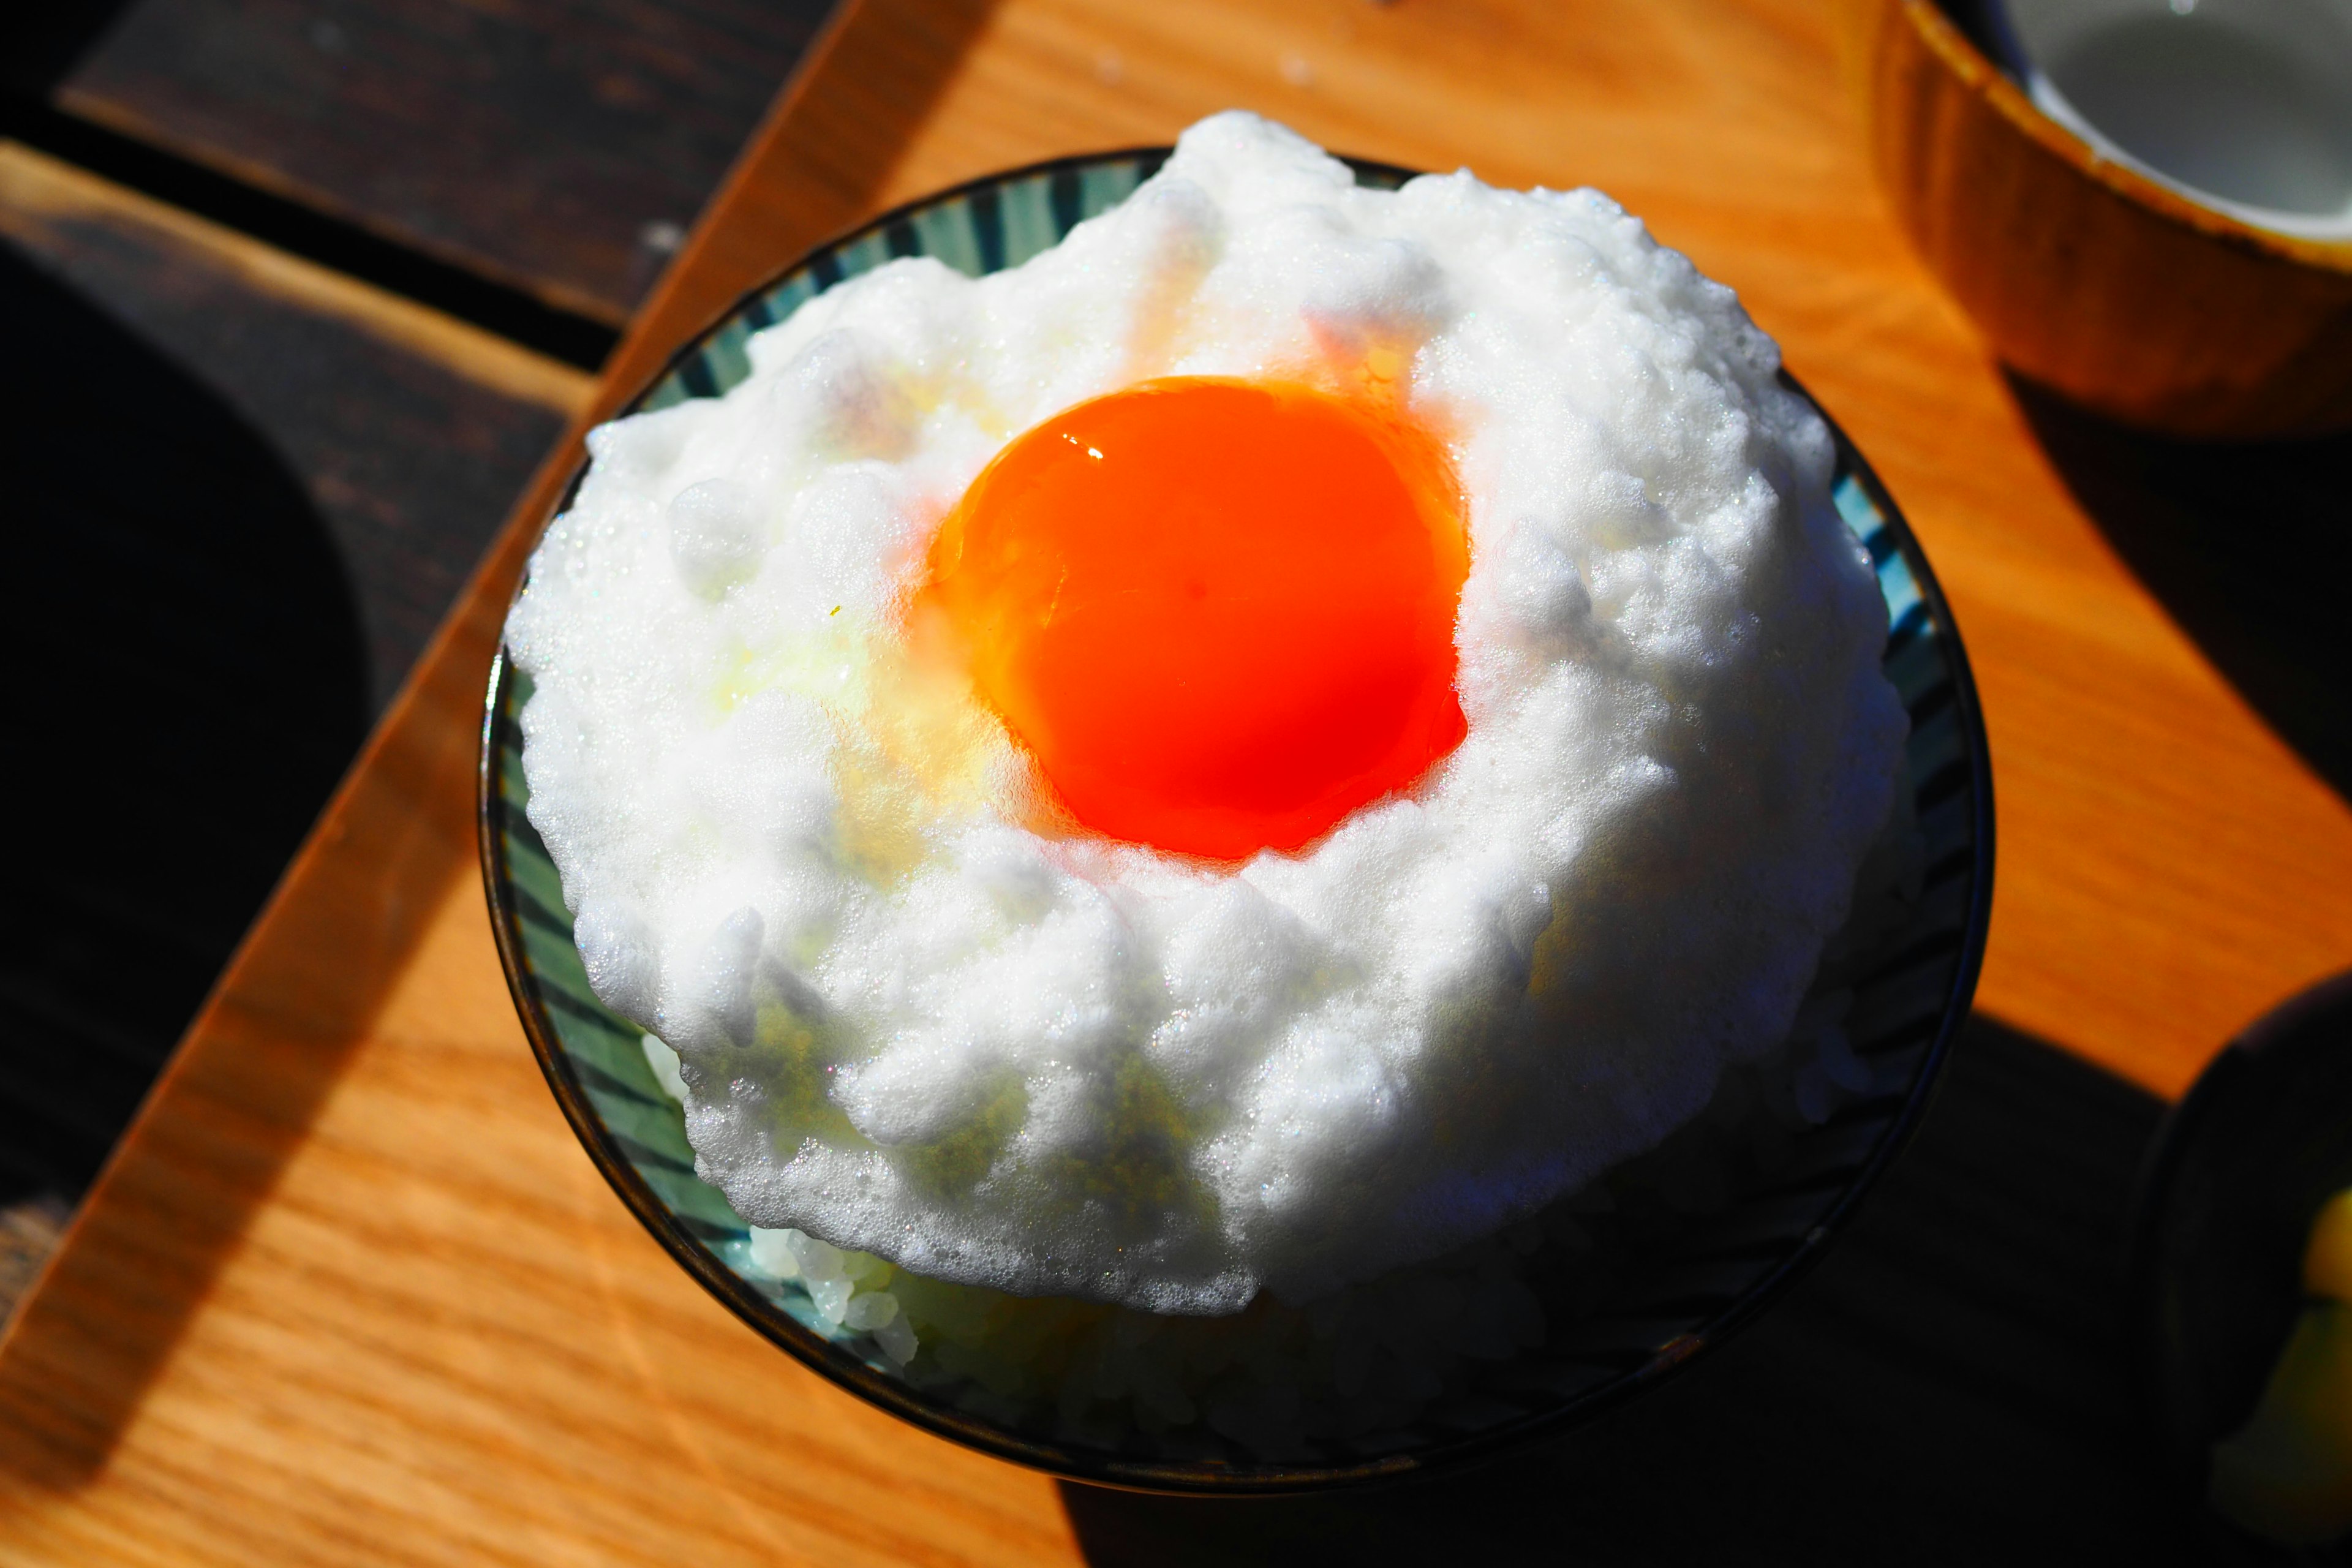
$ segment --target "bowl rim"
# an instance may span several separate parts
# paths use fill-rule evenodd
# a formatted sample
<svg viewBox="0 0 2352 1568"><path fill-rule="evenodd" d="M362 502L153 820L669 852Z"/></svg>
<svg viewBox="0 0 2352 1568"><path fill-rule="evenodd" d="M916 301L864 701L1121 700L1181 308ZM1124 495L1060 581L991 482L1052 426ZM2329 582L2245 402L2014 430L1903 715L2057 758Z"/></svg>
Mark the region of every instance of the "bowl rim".
<svg viewBox="0 0 2352 1568"><path fill-rule="evenodd" d="M2131 166L2105 156L2075 132L2043 112L2013 78L1978 46L1937 0L1882 0L1915 30L1926 47L1963 87L1978 95L2023 135L2084 176L2155 216L2209 238L2262 257L2352 278L2352 238L2332 240L2293 235L2258 226L2193 199Z"/></svg>
<svg viewBox="0 0 2352 1568"><path fill-rule="evenodd" d="M514 671L502 638L488 671L476 778L477 840L494 941L521 1026L555 1100L590 1159L630 1212L684 1269L748 1326L820 1376L932 1435L1069 1481L1162 1495L1280 1495L1358 1488L1459 1468L1582 1425L1683 1370L1776 1303L1817 1263L1915 1133L1935 1095L1981 970L1992 903L1995 825L1990 753L1973 674L1949 605L1915 535L1874 469L1819 402L1784 368L1779 376L1823 418L1841 464L1880 512L1915 580L1930 622L1948 644L1952 698L1970 786L1969 905L1936 1030L1902 1104L1827 1210L1791 1252L1694 1331L1675 1337L1644 1363L1541 1411L1427 1447L1340 1465L1135 1459L1030 1436L927 1398L790 1319L690 1234L616 1147L533 995L518 940L519 915L509 896L503 830L508 808L498 789L497 748L501 700ZM811 246L719 310L607 417L625 417L747 309L819 257L878 234L924 210L1007 184L1112 163L1139 163L1146 179L1174 148L1148 145L1066 155L991 173L911 199ZM592 464L585 455L534 530L534 542L572 502ZM1356 174L1400 183L1421 171L1339 154ZM528 586L528 567L509 597L508 614Z"/></svg>

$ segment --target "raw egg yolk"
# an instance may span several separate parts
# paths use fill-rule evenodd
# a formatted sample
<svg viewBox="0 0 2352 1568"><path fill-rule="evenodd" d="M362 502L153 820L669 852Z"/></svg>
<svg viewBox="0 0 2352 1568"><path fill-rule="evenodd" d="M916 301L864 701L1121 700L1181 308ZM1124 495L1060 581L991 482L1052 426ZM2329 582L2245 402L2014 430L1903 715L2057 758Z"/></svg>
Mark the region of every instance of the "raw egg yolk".
<svg viewBox="0 0 2352 1568"><path fill-rule="evenodd" d="M1401 413L1289 384L1182 376L1149 382L1071 407L1013 440L973 483L937 535L916 613L918 636L945 635L982 695L1032 752L1071 815L1088 829L1175 852L1223 859L1307 846L1360 806L1411 784L1458 743L1467 729L1454 689L1454 623L1468 563L1458 488L1440 444Z"/></svg>

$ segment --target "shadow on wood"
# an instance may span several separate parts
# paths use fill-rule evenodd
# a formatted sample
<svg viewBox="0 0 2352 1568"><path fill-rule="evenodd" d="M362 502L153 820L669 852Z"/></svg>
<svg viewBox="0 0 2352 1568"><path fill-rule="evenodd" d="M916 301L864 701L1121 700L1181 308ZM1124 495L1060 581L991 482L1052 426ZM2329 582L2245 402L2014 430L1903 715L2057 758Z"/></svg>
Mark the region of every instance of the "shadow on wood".
<svg viewBox="0 0 2352 1568"><path fill-rule="evenodd" d="M36 755L28 823L11 856L5 918L6 1035L0 1068L7 1184L75 1192L90 1177L363 736L370 700L356 604L324 522L272 447L207 388L41 272L0 251L0 316L38 392L6 426L6 463L18 505L20 572L7 624L9 681L7 730ZM178 1157L126 1183L142 1211L169 1215L164 1244L128 1258L91 1252L96 1268L62 1267L42 1307L26 1311L14 1339L107 1344L108 1353L68 1369L42 1354L0 1358L0 1398L32 1421L0 1427L0 1462L70 1471L94 1461L153 1356L123 1351L128 1339L159 1352L267 1184L266 1169L304 1122L341 1058L304 1046L222 1053L240 1145L200 1170Z"/></svg>
<svg viewBox="0 0 2352 1568"><path fill-rule="evenodd" d="M2116 1288L2125 1221L2138 1163L2163 1110L2161 1103L2048 1046L1979 1017L1970 1023L1923 1131L1822 1266L1759 1324L1664 1387L1545 1447L1462 1474L1368 1494L1304 1500L1168 1500L1065 1485L1064 1504L1089 1561L1107 1568L1176 1563L1420 1563L1499 1554L1502 1560L1656 1564L1775 1561L1961 1563L2193 1560L2126 1371Z"/></svg>
<svg viewBox="0 0 2352 1568"><path fill-rule="evenodd" d="M989 0L865 0L818 43L717 196L709 217L617 350L597 401L547 460L251 932L93 1192L54 1266L0 1342L0 1464L37 1487L68 1489L92 1480L320 1105L455 880L476 877L472 795L483 685L507 603L545 515L577 461L585 427L635 392L677 345L729 302L816 242L863 216L992 9ZM813 75L829 50L841 52L846 68Z"/></svg>
<svg viewBox="0 0 2352 1568"><path fill-rule="evenodd" d="M2112 424L2020 377L2011 386L2038 440L2081 505L2123 560L2240 694L2338 795L2352 801L2352 644L2342 636L2340 555L2347 505L2346 476L2352 473L2352 434L2292 442L2234 445L2189 442L2152 436Z"/></svg>
<svg viewBox="0 0 2352 1568"><path fill-rule="evenodd" d="M369 721L391 700L499 527L516 492L593 388L590 377L491 335L25 148L0 141L0 237L137 340L152 362L173 364L242 419L300 486L351 581L368 665ZM137 419L148 375L132 371L110 398L86 401L80 412L90 433L106 433Z"/></svg>
<svg viewBox="0 0 2352 1568"><path fill-rule="evenodd" d="M30 763L15 783L22 821L0 899L0 1203L41 1189L70 1198L89 1183L363 736L371 702L358 605L328 524L275 447L210 387L50 277L0 247L0 336L37 389L0 428L0 469L9 474L15 546L10 613L0 620L0 657L15 675L0 688L0 726Z"/></svg>

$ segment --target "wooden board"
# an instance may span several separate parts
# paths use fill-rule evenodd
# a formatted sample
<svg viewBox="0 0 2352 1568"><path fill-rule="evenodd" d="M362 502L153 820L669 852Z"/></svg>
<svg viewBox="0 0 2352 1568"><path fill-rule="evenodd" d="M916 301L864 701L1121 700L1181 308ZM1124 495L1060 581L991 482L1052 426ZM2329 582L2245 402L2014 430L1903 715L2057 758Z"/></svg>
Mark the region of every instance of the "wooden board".
<svg viewBox="0 0 2352 1568"><path fill-rule="evenodd" d="M0 944L0 1203L33 1190L74 1196L91 1177L391 694L403 679L539 458L590 389L584 375L116 188L14 144L0 142L0 302L14 364L29 384L0 437L17 526L16 594L1 636L10 668L50 670L58 678L7 683L6 732L38 739L47 763L16 784L33 821L102 824L90 833L32 833L13 855Z"/></svg>
<svg viewBox="0 0 2352 1568"><path fill-rule="evenodd" d="M529 290L562 307L618 325L653 281L827 14L831 0L520 0L504 5L439 0L133 0L57 88L60 106Z"/></svg>
<svg viewBox="0 0 2352 1568"><path fill-rule="evenodd" d="M1165 138L1199 111L1247 103L1351 151L1517 181L1604 184L1741 293L1892 482L1950 586L1991 714L2004 845L1987 1003L2013 1027L1978 1026L1923 1142L1826 1267L1748 1337L1581 1439L1476 1478L1348 1505L1179 1506L1072 1490L953 1448L862 1409L763 1346L669 1266L600 1184L533 1079L487 945L467 800L481 678L506 593L570 456L551 461L196 1027L0 1352L0 1562L1003 1562L1423 1557L1465 1545L1665 1562L1792 1555L2081 1560L2109 1541L2162 1562L2188 1544L2137 1458L2105 1268L2138 1152L2159 1109L2232 1026L2336 962L2352 938L2352 816L2216 671L2083 511L2016 398L1898 243L1871 190L1840 99L1827 13L1810 0L1361 5L1359 1L866 0L802 98L779 110L617 356L607 407L711 309L810 239L902 195L1054 152Z"/></svg>
<svg viewBox="0 0 2352 1568"><path fill-rule="evenodd" d="M151 355L198 380L279 458L319 510L352 581L366 652L371 714L390 700L498 528L517 490L591 393L592 380L572 368L81 173L28 149L0 142L0 238L148 347Z"/></svg>

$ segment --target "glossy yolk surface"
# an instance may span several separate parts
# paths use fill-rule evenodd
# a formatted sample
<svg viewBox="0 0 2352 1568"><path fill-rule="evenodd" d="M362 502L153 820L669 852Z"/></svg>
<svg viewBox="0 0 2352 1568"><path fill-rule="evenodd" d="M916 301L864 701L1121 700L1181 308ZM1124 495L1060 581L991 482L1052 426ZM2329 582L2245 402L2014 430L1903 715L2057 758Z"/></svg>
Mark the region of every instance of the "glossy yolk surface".
<svg viewBox="0 0 2352 1568"><path fill-rule="evenodd" d="M1011 442L972 485L937 536L916 619L948 637L982 697L1031 750L1073 816L1097 832L1178 852L1223 859L1306 846L1358 807L1414 782L1466 732L1454 689L1454 621L1468 561L1458 489L1439 444L1403 417L1293 384L1169 377L1066 409Z"/></svg>

